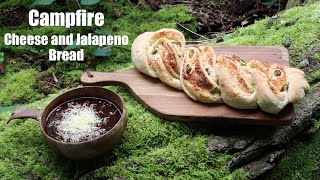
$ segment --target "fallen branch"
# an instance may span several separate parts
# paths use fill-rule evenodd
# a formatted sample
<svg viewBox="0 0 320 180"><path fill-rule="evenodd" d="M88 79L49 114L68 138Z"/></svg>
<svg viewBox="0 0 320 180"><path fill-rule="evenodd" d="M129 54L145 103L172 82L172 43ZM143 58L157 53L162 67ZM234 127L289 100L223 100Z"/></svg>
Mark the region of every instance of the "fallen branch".
<svg viewBox="0 0 320 180"><path fill-rule="evenodd" d="M191 30L187 28L180 23L177 23L177 26L179 26L192 33L193 34L203 38L207 40L211 40L206 37L195 32L194 32Z"/></svg>
<svg viewBox="0 0 320 180"><path fill-rule="evenodd" d="M282 149L284 145L288 143L290 139L291 139L301 134L312 127L313 127L315 121L320 118L320 88L317 88L305 97L303 101L295 106L295 113L293 123L289 126L274 128L261 128L251 133L243 132L247 135L244 137L239 136L223 137L217 137L209 142L209 149L213 151L232 150L241 151L234 156L227 164L230 169L234 169L238 168L242 166L246 167L249 173L251 178L255 178L259 176L267 171L273 167L273 163L260 162L259 167L265 170L261 171L254 171L250 169L250 167L255 168L257 167L252 165L254 162L259 160L259 158L268 156L269 153L273 154L279 150L277 149ZM242 141L241 148L237 148L237 144L239 145L240 141ZM254 141L250 140L250 138L254 138ZM279 157L282 153L276 156ZM263 167L261 166L266 165Z"/></svg>
<svg viewBox="0 0 320 180"><path fill-rule="evenodd" d="M53 86L61 90L64 88L58 87L60 86L53 84L55 83L51 83L46 81L39 81L39 82L47 84L51 86Z"/></svg>

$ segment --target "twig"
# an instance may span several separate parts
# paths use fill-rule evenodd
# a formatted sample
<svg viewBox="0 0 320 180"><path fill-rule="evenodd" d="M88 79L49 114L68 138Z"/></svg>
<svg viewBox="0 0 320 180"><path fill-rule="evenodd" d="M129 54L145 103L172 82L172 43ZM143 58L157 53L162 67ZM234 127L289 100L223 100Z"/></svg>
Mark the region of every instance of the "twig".
<svg viewBox="0 0 320 180"><path fill-rule="evenodd" d="M80 9L82 9L81 5L78 0L75 0L78 5Z"/></svg>
<svg viewBox="0 0 320 180"><path fill-rule="evenodd" d="M61 90L62 90L62 88L52 83L45 81L38 81L44 83L48 83L48 84L57 88Z"/></svg>
<svg viewBox="0 0 320 180"><path fill-rule="evenodd" d="M54 80L57 84L58 80L54 73L52 73Z"/></svg>
<svg viewBox="0 0 320 180"><path fill-rule="evenodd" d="M193 2L187 1L177 1L173 4L185 4L183 5L188 4L193 4Z"/></svg>
<svg viewBox="0 0 320 180"><path fill-rule="evenodd" d="M177 25L192 33L207 40L211 40L206 37L197 33L192 31L181 24L179 23L177 23Z"/></svg>
<svg viewBox="0 0 320 180"><path fill-rule="evenodd" d="M77 3L80 9L82 9L82 7L78 0L75 0ZM91 25L91 29L94 33L95 31L93 27L93 25Z"/></svg>
<svg viewBox="0 0 320 180"><path fill-rule="evenodd" d="M187 44L199 44L207 41L209 40L201 40L203 41L200 40L198 41L186 41Z"/></svg>
<svg viewBox="0 0 320 180"><path fill-rule="evenodd" d="M277 16L276 21L276 27L278 25L278 21L279 15L278 15L281 9L281 0L279 0L278 3L278 9L276 15Z"/></svg>
<svg viewBox="0 0 320 180"><path fill-rule="evenodd" d="M15 10L19 8L20 7L14 7L6 9L6 12L4 9L3 13L7 13ZM0 14L2 14L1 12Z"/></svg>
<svg viewBox="0 0 320 180"><path fill-rule="evenodd" d="M229 34L234 32L235 31L233 28L232 30L224 32L210 32L206 33L209 35L214 34L223 34L221 33L225 34Z"/></svg>
<svg viewBox="0 0 320 180"><path fill-rule="evenodd" d="M239 37L240 37L242 33L243 27L243 25L241 25L239 32L238 38Z"/></svg>
<svg viewBox="0 0 320 180"><path fill-rule="evenodd" d="M167 4L169 5L162 5L159 7L164 8L170 8L174 7L181 6L181 4L171 4L173 5ZM193 6L190 4L182 4L185 6Z"/></svg>
<svg viewBox="0 0 320 180"><path fill-rule="evenodd" d="M125 46L115 45L111 47L116 48L118 48L128 50L130 50L130 48Z"/></svg>

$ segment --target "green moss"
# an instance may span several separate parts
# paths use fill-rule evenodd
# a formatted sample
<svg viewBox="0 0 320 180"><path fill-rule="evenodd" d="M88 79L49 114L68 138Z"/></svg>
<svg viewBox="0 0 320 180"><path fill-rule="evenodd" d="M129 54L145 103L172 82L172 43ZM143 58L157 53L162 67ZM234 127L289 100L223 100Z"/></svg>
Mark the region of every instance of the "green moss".
<svg viewBox="0 0 320 180"><path fill-rule="evenodd" d="M279 164L272 170L267 179L289 179L287 180L296 179L319 179L320 173L320 132L318 131L314 137L310 140L303 142L296 141L290 145L285 155L281 160Z"/></svg>
<svg viewBox="0 0 320 180"><path fill-rule="evenodd" d="M62 49L60 48L62 47L50 45L50 40L47 46L40 45L38 46L29 46L25 45L17 46L8 46L4 44L4 35L7 33L14 33L18 35L45 35L49 37L49 40L52 35L64 35L68 33L68 29L67 29L63 27L31 27L25 24L24 24L18 27L4 27L0 29L0 51L2 51L6 53L6 55L10 55L15 56L27 53L28 54L32 54L34 55L39 53L43 54L47 54L48 53L48 49Z"/></svg>
<svg viewBox="0 0 320 180"><path fill-rule="evenodd" d="M38 122L31 120L17 120L7 125L6 122L11 113L10 111L0 113L0 159L3 159L0 164L0 175L5 179L13 179L11 178L25 179L31 174L47 179L52 179L58 177L70 179L77 173L87 173L90 169L91 164L94 168L101 167L91 173L88 177L108 177L112 178L125 176L129 179L134 177L141 179L145 179L149 177L168 179L166 178L187 179L199 178L206 179L245 179L246 175L243 170L238 170L232 173L226 168L225 163L231 155L220 153L210 153L207 146L208 140L214 137L211 134L205 135L200 130L198 135L193 136L193 132L197 131L197 127L190 124L166 121L160 119L148 111L128 92L122 88L116 87L108 87L117 93L124 99L128 112L128 125L121 144L111 153L101 158L87 162L82 162L75 163L58 156L47 146L40 134L40 130ZM32 104L29 106L42 109L57 95L55 95ZM78 170L75 166L79 166ZM89 163L90 166L85 166Z"/></svg>
<svg viewBox="0 0 320 180"><path fill-rule="evenodd" d="M312 72L307 78L308 81L313 84L319 82L320 82L320 70L315 70L317 71Z"/></svg>
<svg viewBox="0 0 320 180"><path fill-rule="evenodd" d="M2 79L0 82L6 85L0 89L0 101L2 106L5 105L9 105L15 102L23 103L32 102L39 99L43 98L44 96L43 94L39 94L37 91L38 85L39 87L39 82L36 80L39 78L39 74L35 71L31 69L27 69L29 70L23 70L11 76L6 76L7 79Z"/></svg>
<svg viewBox="0 0 320 180"><path fill-rule="evenodd" d="M17 120L7 125L6 122L11 113L12 112L8 111L0 114L0 175L1 179L26 179L29 175L34 174L38 176L48 177L46 178L52 179L62 173L66 164L64 163L59 163L59 158L48 146L44 141L40 133L40 129L39 124L37 121L31 119L21 120ZM57 95L44 99L33 104L32 107L37 108L44 108L45 105ZM52 166L56 166L53 174L52 169L51 171ZM51 161L56 158L56 163ZM57 164L50 164L55 163Z"/></svg>
<svg viewBox="0 0 320 180"><path fill-rule="evenodd" d="M80 81L80 79L81 75L85 72L79 70L76 70L72 71L64 73L65 77L64 78L64 83L67 84L71 84L75 82Z"/></svg>
<svg viewBox="0 0 320 180"><path fill-rule="evenodd" d="M316 53L315 53L309 58L316 60L320 65L320 52Z"/></svg>
<svg viewBox="0 0 320 180"><path fill-rule="evenodd" d="M75 174L84 174L94 170L87 178L111 178L122 177L142 179L152 178L161 179L246 179L246 174L241 168L231 173L225 165L231 154L208 152L207 141L214 137L209 127L197 127L197 125L178 122L171 122L162 120L148 111L124 88L116 87L109 87L124 99L128 112L128 125L122 143L112 152L100 158L87 162L80 162L76 163L65 159L55 154L47 145L41 136L38 122L31 120L14 121L7 126L6 122L12 111L7 111L0 113L0 179L25 179L29 176L38 176L44 179L64 178L69 179L74 178ZM130 46L133 40L142 32L157 30L164 27L176 28L175 23L194 19L191 15L187 14L188 8L180 6L154 12L150 7L136 7L125 0L121 0L116 3L101 2L99 6L103 7L106 16L105 25L102 29L109 31L113 34L128 35L131 42L127 47L118 46L112 47L112 56L107 58L93 59L97 65L95 69L101 71L116 71L132 67L130 56ZM280 45L285 44L290 45L289 51L292 65L297 64L301 58L303 53L319 43L317 36L319 32L319 15L320 3L315 3L309 6L296 8L280 14L281 19L269 29L264 28L268 19L257 21L254 25L235 31L223 44L260 45ZM315 153L320 154L315 145L307 144L308 148L303 149L303 145L297 143L278 166L279 172L273 172L272 176L283 179L281 175L290 172L292 178L297 177L317 177L315 172L319 166L318 161L311 158ZM10 61L7 75L0 78L0 85L7 81L11 89L6 86L2 86L0 92L0 101L4 98L12 97L17 88L21 97L22 91L32 94L26 101L34 101L39 94L35 92L38 76L35 70L24 70L18 74ZM79 75L89 66L84 64L60 62L48 69L48 73L65 74L65 83L71 83L78 80ZM31 28L25 24L15 28L0 28L1 33L14 31L23 34L64 34L69 32L64 28ZM43 99L32 104L30 106L42 109L57 95ZM18 56L31 50L24 47L16 47L7 51ZM121 11L121 17L115 18L113 12L116 8ZM8 104L21 101L18 97L5 103ZM10 84L22 84L25 86L14 86ZM286 27L285 23L294 24ZM319 74L315 74L315 82ZM303 175L303 170L309 173ZM296 153L289 153L296 149ZM298 162L291 165L291 161ZM305 166L308 170L300 167Z"/></svg>
<svg viewBox="0 0 320 180"><path fill-rule="evenodd" d="M220 44L229 45L278 45L282 46L285 45L289 46L290 62L291 66L296 66L302 59L303 54L310 51L313 47L320 44L320 29L318 28L320 25L320 2L316 2L307 6L303 7L299 7L293 8L279 14L279 19L275 21L269 29L266 26L268 22L268 18L261 20L257 21L252 25L245 28L240 28L235 32L231 34L231 38L227 38L230 39Z"/></svg>
<svg viewBox="0 0 320 180"><path fill-rule="evenodd" d="M112 32L113 35L129 35L129 46L112 46L112 54L110 57L102 58L91 58L92 62L90 63L59 62L55 63L46 63L52 66L48 69L48 73L54 73L58 76L64 76L64 73L68 72L65 77L67 78L61 82L64 87L77 81L76 77L80 74L80 71L84 71L88 69L102 71L114 71L127 68L132 67L131 60L130 48L133 41L140 33L147 31L154 31L163 28L176 28L176 23L179 22L194 20L193 16L188 14L189 8L184 6L178 6L171 8L165 8L155 12L150 6L138 7L130 3L126 0L121 0L116 3L110 3L106 1L101 1L97 6L85 6L89 10L97 10L94 8L99 8L105 15L105 25L99 29L101 29ZM5 46L3 42L3 35L8 32L23 35L45 35L50 36L55 34L64 35L72 31L74 33L79 32L86 34L92 29L88 27L78 28L72 30L62 27L31 27L26 23L25 23L17 27L1 27L0 30L0 51L5 52L6 58L5 63L9 74L14 73L26 67L38 70L42 69L40 63L24 62L27 60L18 60L17 64L13 64L13 62L16 58L26 54L31 57L40 54L47 56L48 49L52 48L61 50L65 47L59 46L54 46L50 45L46 46ZM92 46L83 46L86 55L91 56L90 53L96 47ZM59 6L55 3L50 6L42 6L47 8L46 11L53 11ZM68 2L68 11L74 11L76 8L74 2ZM119 18L115 17L114 13L115 9L122 13ZM194 30L195 28L194 23L190 25ZM67 7L61 7L62 11ZM0 81L4 78L0 77Z"/></svg>
<svg viewBox="0 0 320 180"><path fill-rule="evenodd" d="M27 8L31 7L29 6L36 0L25 0L21 1L13 0L7 0L5 1L0 3L0 8L8 8L20 6Z"/></svg>
<svg viewBox="0 0 320 180"><path fill-rule="evenodd" d="M30 6L37 0L25 0L21 1L13 0L5 0L7 1L2 1L0 4L0 8L3 9L21 7L25 9L26 11L32 9L36 9L40 11L53 11L58 12L65 11L76 5L77 9L78 7L78 6L75 1L72 3L68 1L66 2L60 1L60 2L56 0L57 1L55 1L49 5L38 5ZM64 3L68 4L68 6L61 6L65 4Z"/></svg>
<svg viewBox="0 0 320 180"><path fill-rule="evenodd" d="M135 155L131 156L128 158L117 160L114 165L98 169L92 173L89 177L94 179L96 178L111 179L115 177L124 177L128 179L203 179L231 179L232 176L224 164L228 158L228 156L217 153L210 153L207 147L208 138L205 136L190 137L185 136L175 139L173 142L162 148L155 148L144 154L139 156ZM238 179L245 179L245 174L242 172L236 172Z"/></svg>

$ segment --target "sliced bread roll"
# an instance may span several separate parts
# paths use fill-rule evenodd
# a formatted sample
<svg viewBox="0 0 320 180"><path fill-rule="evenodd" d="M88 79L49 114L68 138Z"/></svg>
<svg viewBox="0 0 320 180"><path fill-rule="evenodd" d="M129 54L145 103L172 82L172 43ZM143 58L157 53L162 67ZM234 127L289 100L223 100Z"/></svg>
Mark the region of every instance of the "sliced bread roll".
<svg viewBox="0 0 320 180"><path fill-rule="evenodd" d="M185 40L184 36L181 32L174 29L169 29L165 28L155 32L148 33L144 33L136 38L133 44L132 49L132 60L137 69L142 72L153 77L157 77L163 82L173 87L178 89L182 89L180 81L180 73L182 57L182 53L185 48Z"/></svg>
<svg viewBox="0 0 320 180"><path fill-rule="evenodd" d="M257 107L256 96L256 92L254 87L252 83L252 69L248 66L246 64L243 60L236 56L231 56L226 55L218 57L216 66L217 68L217 73L218 81L220 85L221 96L224 102L230 106L239 109L256 109Z"/></svg>
<svg viewBox="0 0 320 180"><path fill-rule="evenodd" d="M134 41L131 48L131 53L132 61L137 70L152 77L158 77L158 76L151 60L148 56L147 54L147 50L150 45L151 41L152 38L155 33L153 32L145 32L138 36Z"/></svg>
<svg viewBox="0 0 320 180"><path fill-rule="evenodd" d="M286 68L288 79L288 84L289 82L288 89L288 98L290 103L296 103L300 102L310 88L310 87L304 76L305 76L304 72L298 69L294 68Z"/></svg>
<svg viewBox="0 0 320 180"><path fill-rule="evenodd" d="M216 61L216 55L212 47L208 46L202 46L198 48L200 49L194 47L186 48L184 55L184 58L180 75L180 78L183 89L190 98L206 103L222 103L219 86L217 80L215 67Z"/></svg>
<svg viewBox="0 0 320 180"><path fill-rule="evenodd" d="M289 102L288 97L288 80L285 67L279 64L270 64L260 61L256 60L252 60L247 64L254 69L254 82L256 90L257 98L257 102L260 108L265 112L274 114L278 114Z"/></svg>

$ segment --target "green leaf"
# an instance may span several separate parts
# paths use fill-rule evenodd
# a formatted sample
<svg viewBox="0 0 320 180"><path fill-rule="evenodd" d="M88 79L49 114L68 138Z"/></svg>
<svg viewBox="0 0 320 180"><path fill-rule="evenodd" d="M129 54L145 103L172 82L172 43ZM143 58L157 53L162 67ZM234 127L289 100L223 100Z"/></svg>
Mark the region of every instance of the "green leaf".
<svg viewBox="0 0 320 180"><path fill-rule="evenodd" d="M112 32L101 29L98 29L94 31L96 32L95 33L99 35L111 35L111 33Z"/></svg>
<svg viewBox="0 0 320 180"><path fill-rule="evenodd" d="M33 7L37 5L50 5L56 0L35 0L31 5L30 7Z"/></svg>
<svg viewBox="0 0 320 180"><path fill-rule="evenodd" d="M232 38L232 36L228 34L228 35L223 36L223 40L226 41L233 39Z"/></svg>
<svg viewBox="0 0 320 180"><path fill-rule="evenodd" d="M79 46L77 45L76 44L77 40L76 40L72 42L72 45L68 45L65 49L64 47L64 50L70 50L75 49Z"/></svg>
<svg viewBox="0 0 320 180"><path fill-rule="evenodd" d="M36 48L32 48L29 50L33 53L39 53L39 49L38 51Z"/></svg>
<svg viewBox="0 0 320 180"><path fill-rule="evenodd" d="M8 106L0 107L0 113L7 112L8 111L12 111L18 108L23 106L23 104L15 104L17 105Z"/></svg>
<svg viewBox="0 0 320 180"><path fill-rule="evenodd" d="M278 0L271 0L269 1L261 3L264 5L271 6L277 3L278 2L280 1Z"/></svg>
<svg viewBox="0 0 320 180"><path fill-rule="evenodd" d="M110 48L96 48L92 53L92 55L97 56L102 56L107 57L105 56L110 56L112 51L111 50Z"/></svg>
<svg viewBox="0 0 320 180"><path fill-rule="evenodd" d="M3 63L4 61L4 52L0 52L0 63Z"/></svg>
<svg viewBox="0 0 320 180"><path fill-rule="evenodd" d="M101 0L81 0L81 4L84 5L92 5L96 4Z"/></svg>

